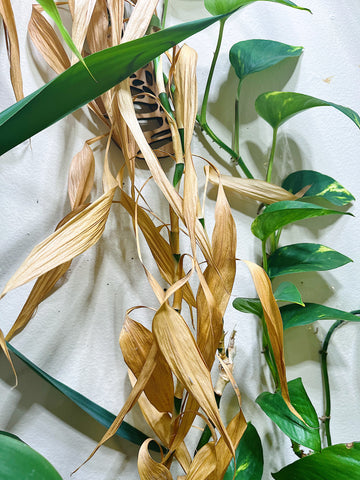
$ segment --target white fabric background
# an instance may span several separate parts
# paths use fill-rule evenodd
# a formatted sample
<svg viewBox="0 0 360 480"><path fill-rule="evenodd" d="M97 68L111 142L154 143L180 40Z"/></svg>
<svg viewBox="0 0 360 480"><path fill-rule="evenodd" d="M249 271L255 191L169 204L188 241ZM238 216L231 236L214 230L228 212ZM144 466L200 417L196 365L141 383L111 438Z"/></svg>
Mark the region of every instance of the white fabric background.
<svg viewBox="0 0 360 480"><path fill-rule="evenodd" d="M99 244L75 260L60 288L40 306L29 326L12 343L48 373L115 413L119 411L130 388L117 340L126 309L135 305L156 306L156 300L149 288L137 257L131 225L127 214L115 204L103 237ZM359 4L357 0L304 2L300 4L312 8L313 15L271 3L259 2L243 9L227 21L224 41L211 92L208 120L213 129L230 143L236 78L230 68L227 52L234 42L252 38L267 38L305 47L304 55L298 60L290 60L246 80L242 93L244 108L241 117L241 151L245 160L258 178L263 178L271 143L271 128L255 114L254 100L262 92L272 90L296 91L348 106L360 112ZM0 285L1 289L35 245L51 233L58 222L69 210L67 195L67 172L72 156L81 149L83 142L104 129L86 110L82 109L4 155L0 164L0 226ZM11 389L13 380L3 356L0 362L0 428L15 433L50 460L65 479L86 459L105 430L41 380L20 362L14 361L19 377L19 388ZM295 169L314 169L332 176L359 198L360 132L350 120L332 108L318 108L293 118L280 130L273 179L279 181ZM282 237L282 244L300 241L323 243L351 257L355 262L330 273L310 273L292 278L303 294L304 299L347 310L360 308L359 265L359 206L355 203L348 209L355 217L324 218L303 222L286 229ZM262 438L265 458L264 480L284 465L296 459L286 438L271 423L253 402L258 394L272 387L261 354L261 342L256 318L238 313L230 305L225 318L226 330L237 329L237 350L235 376L243 396L245 417L253 422ZM359 440L360 423L359 398L360 388L359 359L360 325L346 325L335 333L329 351L329 363L332 392L332 434L334 443ZM285 334L288 380L301 376L319 415L323 415L323 399L318 350L331 321L292 330ZM79 480L106 480L137 478L136 461L137 448L124 441L113 439L73 477ZM16 0L13 4L20 37L25 94L29 94L53 76L29 40L26 31L32 2ZM260 245L249 232L258 206L228 195L238 227L238 257L256 261L260 260ZM214 25L186 42L199 52L198 77L201 98L216 41L218 26ZM8 294L0 303L0 327L6 333L16 318L31 288L28 284ZM200 0L170 0L168 25L207 15ZM216 162L223 173L234 172L228 157L198 132L193 144L193 152ZM2 30L0 36L0 108L5 108L14 101L8 77L8 67ZM239 264L233 296L252 296L255 292L245 267ZM160 215L165 215L167 210L159 192L150 184L144 192ZM236 412L236 401L229 386L222 404L223 418L228 419ZM207 200L207 225L211 232L215 192L210 189ZM148 432L136 407L125 420ZM101 175L103 144L95 148L98 180ZM139 161L138 178L145 180L149 173ZM101 184L99 180L91 198L101 195ZM171 164L164 161L164 168L171 174ZM198 159L197 164L201 175L203 163ZM112 148L113 158L119 154Z"/></svg>

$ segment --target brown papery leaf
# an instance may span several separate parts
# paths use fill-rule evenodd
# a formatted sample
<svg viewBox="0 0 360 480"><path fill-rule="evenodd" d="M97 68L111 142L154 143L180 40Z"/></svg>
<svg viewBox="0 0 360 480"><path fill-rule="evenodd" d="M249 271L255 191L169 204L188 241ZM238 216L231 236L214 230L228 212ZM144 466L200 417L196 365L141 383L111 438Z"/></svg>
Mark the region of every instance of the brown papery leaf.
<svg viewBox="0 0 360 480"><path fill-rule="evenodd" d="M15 20L10 0L0 0L0 16L3 18L6 43L10 61L10 73L11 81L17 102L24 97L23 88L23 84L20 63L20 56L18 38L16 28Z"/></svg>
<svg viewBox="0 0 360 480"><path fill-rule="evenodd" d="M74 156L70 166L68 178L68 191L71 207L73 209L84 203L91 191L94 181L95 165L95 161L92 149L86 141L81 151Z"/></svg>
<svg viewBox="0 0 360 480"><path fill-rule="evenodd" d="M255 286L257 292L262 306L271 344L273 351L277 369L279 375L281 392L284 400L289 408L297 417L303 421L301 417L291 404L290 401L287 383L284 353L283 332L283 325L280 311L272 291L271 281L265 271L258 265L252 262L244 260L251 273Z"/></svg>
<svg viewBox="0 0 360 480"><path fill-rule="evenodd" d="M110 17L111 27L111 42L112 46L120 44L121 40L123 26L124 8L124 2L117 0L107 0L107 4Z"/></svg>
<svg viewBox="0 0 360 480"><path fill-rule="evenodd" d="M197 401L205 413L225 439L226 444L232 454L235 454L234 448L223 424L215 401L210 373L203 359L189 328L181 315L171 308L168 304L164 303L159 309L153 319L153 334L160 350L164 356L171 369L179 380Z"/></svg>
<svg viewBox="0 0 360 480"><path fill-rule="evenodd" d="M134 9L127 24L121 43L124 43L144 36L145 35L151 20L153 14L158 3L158 0L138 0Z"/></svg>
<svg viewBox="0 0 360 480"><path fill-rule="evenodd" d="M15 387L17 386L18 382L17 376L11 357L7 347L4 335L1 329L0 330L0 347L3 351L10 365L14 375L15 379Z"/></svg>
<svg viewBox="0 0 360 480"><path fill-rule="evenodd" d="M131 319L128 312L126 316L124 324L121 331L119 341L125 362L136 377L138 377L144 365L153 343L153 334L149 330L139 323ZM149 400L159 412L173 412L174 387L172 373L160 352L157 357L157 361L156 366L145 388L144 392Z"/></svg>
<svg viewBox="0 0 360 480"><path fill-rule="evenodd" d="M72 259L85 251L97 242L103 233L110 210L115 191L115 187L73 218L42 242L34 248L30 254L17 271L11 278L5 287L0 297L1 298L11 290L27 282Z"/></svg>
<svg viewBox="0 0 360 480"><path fill-rule="evenodd" d="M247 427L247 423L243 414L241 410L230 422L227 427L227 431L236 449ZM232 458L231 454L225 447L225 443L223 438L221 437L217 443L215 448L216 452L217 464L217 474L216 479L222 479L225 473Z"/></svg>
<svg viewBox="0 0 360 480"><path fill-rule="evenodd" d="M148 451L149 443L155 440L151 439L147 439L141 446L139 451L137 464L140 477L141 480L172 480L172 476L170 472L166 466L153 460Z"/></svg>
<svg viewBox="0 0 360 480"><path fill-rule="evenodd" d="M163 444L169 448L172 430L172 419L168 413L160 412L153 406L143 392L138 399L138 404L146 421ZM181 443L177 448L175 452L175 456L185 472L188 472L192 460L185 443ZM136 378L130 370L128 372L131 384L134 386L136 382Z"/></svg>
<svg viewBox="0 0 360 480"><path fill-rule="evenodd" d="M295 200L299 198L298 196L291 193L279 186L265 181L253 179L247 179L225 175L218 176L213 168L205 167L209 173L209 179L212 184L219 185L220 177L222 183L225 188L240 194L245 197L267 204L271 204L279 201L288 200Z"/></svg>
<svg viewBox="0 0 360 480"><path fill-rule="evenodd" d="M83 48L84 43L91 19L95 4L97 0L76 0L73 10L72 38L72 39L78 51L81 52ZM71 63L75 63L79 60L73 52Z"/></svg>
<svg viewBox="0 0 360 480"><path fill-rule="evenodd" d="M216 450L214 442L209 442L201 448L194 458L189 471L185 478L188 480L217 480L221 477L216 476L217 465L217 461ZM225 452L221 452L222 455Z"/></svg>
<svg viewBox="0 0 360 480"><path fill-rule="evenodd" d="M197 297L198 326L197 337L197 342L204 358L210 370L214 361L215 355L223 330L223 322L222 318L225 313L233 286L236 269L236 226L227 200L221 183L220 181L215 209L215 225L212 237L212 248L215 268L211 264L207 267L204 273L205 281L210 292L214 300L211 304L209 301L209 295L204 288L204 282L200 285Z"/></svg>
<svg viewBox="0 0 360 480"><path fill-rule="evenodd" d="M66 52L54 29L42 14L39 8L39 5L33 5L31 16L28 27L29 34L34 44L40 52L47 63L58 75L71 66L70 61Z"/></svg>
<svg viewBox="0 0 360 480"><path fill-rule="evenodd" d="M106 0L97 0L93 12L89 26L87 34L87 40L91 53L97 52L109 47L108 36L109 24L107 7Z"/></svg>

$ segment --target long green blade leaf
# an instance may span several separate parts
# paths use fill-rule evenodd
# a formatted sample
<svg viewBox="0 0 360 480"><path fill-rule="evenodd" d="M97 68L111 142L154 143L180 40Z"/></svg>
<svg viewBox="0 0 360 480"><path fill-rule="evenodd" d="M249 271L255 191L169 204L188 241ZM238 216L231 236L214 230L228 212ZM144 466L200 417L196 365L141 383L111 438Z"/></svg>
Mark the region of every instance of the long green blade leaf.
<svg viewBox="0 0 360 480"><path fill-rule="evenodd" d="M207 10L213 15L229 14L240 8L244 7L259 0L204 0L204 3ZM311 13L309 9L297 6L296 4L289 0L263 0L292 7L298 9L307 11Z"/></svg>
<svg viewBox="0 0 360 480"><path fill-rule="evenodd" d="M296 201L281 201L268 206L261 215L258 216L253 222L251 226L252 233L258 238L263 241L267 239L270 235L272 233L288 224L304 219L332 214L350 214L346 212L340 212L335 210L329 209L313 204Z"/></svg>
<svg viewBox="0 0 360 480"><path fill-rule="evenodd" d="M354 442L354 443L333 445L321 451L323 452L307 456L285 467L278 472L272 474L273 478L277 480L318 480L322 479L331 480L350 480L360 478L360 442Z"/></svg>
<svg viewBox="0 0 360 480"><path fill-rule="evenodd" d="M288 382L289 393L291 402L306 423L304 423L290 411L283 398L280 392L275 393L263 392L255 401L269 417L289 438L298 443L315 451L321 451L321 445L318 418L315 410L305 390L300 378Z"/></svg>
<svg viewBox="0 0 360 480"><path fill-rule="evenodd" d="M273 128L277 128L296 114L308 109L315 107L326 106L335 108L344 114L352 120L359 129L360 127L360 117L356 112L349 108L330 102L325 101L311 96L293 92L268 92L261 95L256 99L255 106L257 113L269 123Z"/></svg>
<svg viewBox="0 0 360 480"><path fill-rule="evenodd" d="M303 47L292 46L282 43L276 41L259 39L253 39L236 43L231 48L229 54L230 61L239 79L243 80L247 75L264 70L278 63L287 58L300 56L303 50Z"/></svg>
<svg viewBox="0 0 360 480"><path fill-rule="evenodd" d="M96 404L81 394L55 379L49 375L33 363L8 342L7 345L12 352L32 369L36 373L68 398L102 425L109 428L113 422L116 416L100 406ZM125 422L123 422L115 434L135 444L140 445L148 438L146 435L134 427ZM153 441L155 450L157 444Z"/></svg>
<svg viewBox="0 0 360 480"><path fill-rule="evenodd" d="M77 63L48 83L19 102L8 108L0 114L0 155L62 118L71 113L114 86L145 65L155 57L190 36L202 30L218 20L221 17L212 17L178 25L139 39L110 48L86 57L85 61L87 66L95 78L96 82L91 78L82 64Z"/></svg>
<svg viewBox="0 0 360 480"><path fill-rule="evenodd" d="M355 199L353 195L335 180L331 177L312 170L301 170L303 171L292 172L284 181L282 185L283 188L295 194L305 187L310 186L303 196L304 197L324 198L333 204L341 206L346 205Z"/></svg>
<svg viewBox="0 0 360 480"><path fill-rule="evenodd" d="M287 305L280 308L284 329L287 329L292 327L306 325L314 322L318 320L327 320L331 319L358 322L360 321L360 317L341 310L313 303L308 303L303 307L296 305Z"/></svg>
<svg viewBox="0 0 360 480"><path fill-rule="evenodd" d="M50 463L41 455L19 439L12 435L7 434L7 432L0 432L0 476L1 480L25 480L29 479L62 480L60 475Z"/></svg>
<svg viewBox="0 0 360 480"><path fill-rule="evenodd" d="M261 480L263 471L263 453L261 440L254 426L250 422L248 425L244 433L236 450L236 470L235 467L234 459L232 459L226 472L222 480Z"/></svg>
<svg viewBox="0 0 360 480"><path fill-rule="evenodd" d="M340 253L330 248L320 244L306 243L300 243L281 247L268 257L268 273L270 278L287 274L297 273L311 271L324 271L334 269L344 265L352 261L351 259Z"/></svg>

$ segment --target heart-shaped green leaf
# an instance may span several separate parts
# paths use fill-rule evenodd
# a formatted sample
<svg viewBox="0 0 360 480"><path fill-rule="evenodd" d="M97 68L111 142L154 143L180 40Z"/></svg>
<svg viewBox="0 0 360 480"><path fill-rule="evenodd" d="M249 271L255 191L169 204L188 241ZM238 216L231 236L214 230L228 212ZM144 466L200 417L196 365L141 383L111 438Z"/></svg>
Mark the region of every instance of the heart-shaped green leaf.
<svg viewBox="0 0 360 480"><path fill-rule="evenodd" d="M289 45L275 41L259 39L253 39L236 43L230 48L229 56L231 64L235 70L236 74L241 81L248 75L257 72L264 70L274 65L287 58L300 56L304 48Z"/></svg>
<svg viewBox="0 0 360 480"><path fill-rule="evenodd" d="M234 459L232 459L226 472L222 480L261 480L263 471L263 452L260 438L254 426L249 422L236 450L236 470L235 468Z"/></svg>
<svg viewBox="0 0 360 480"><path fill-rule="evenodd" d="M282 318L283 322L284 330L292 327L310 324L318 320L330 320L328 319L360 322L360 317L344 311L322 305L312 303L308 303L303 307L296 305L287 305L280 308Z"/></svg>
<svg viewBox="0 0 360 480"><path fill-rule="evenodd" d="M61 477L55 469L45 458L15 436L6 434L5 432L0 432L0 478L3 480L24 480L28 479L61 480Z"/></svg>
<svg viewBox="0 0 360 480"><path fill-rule="evenodd" d="M234 299L233 304L232 304L234 308L243 313L247 313L254 314L259 317L263 316L263 312L260 300L257 298L239 298L241 297Z"/></svg>
<svg viewBox="0 0 360 480"><path fill-rule="evenodd" d="M259 0L204 0L205 7L212 15L216 15L229 14L240 8L244 7ZM297 6L296 4L289 0L263 0L281 4L292 7L297 9L304 10L311 12L309 9Z"/></svg>
<svg viewBox="0 0 360 480"><path fill-rule="evenodd" d="M0 113L0 155L4 153L28 138L76 110L114 86L145 65L154 58L183 40L207 27L223 17L211 17L168 28L148 36L101 51L86 57L85 63L95 78L96 83L80 62L76 64L39 89L12 106Z"/></svg>
<svg viewBox="0 0 360 480"><path fill-rule="evenodd" d="M251 226L252 233L258 238L263 241L267 239L272 233L288 224L304 219L332 214L350 214L345 212L341 212L334 210L325 208L314 204L296 201L280 201L266 207L263 213L254 220Z"/></svg>
<svg viewBox="0 0 360 480"><path fill-rule="evenodd" d="M331 177L312 170L301 170L303 171L292 172L284 181L282 185L283 188L295 194L304 188L310 186L310 188L304 193L303 197L317 197L324 198L333 204L341 206L346 205L355 199L353 195L335 180Z"/></svg>
<svg viewBox="0 0 360 480"><path fill-rule="evenodd" d="M294 414L290 411L283 398L280 392L275 393L263 392L255 401L269 417L289 438L298 443L315 451L321 451L321 442L319 432L319 426L317 414L305 390L300 378L288 382L289 392L291 403L306 423L304 423Z"/></svg>
<svg viewBox="0 0 360 480"><path fill-rule="evenodd" d="M281 247L268 257L268 273L270 278L282 275L310 271L325 271L340 267L352 261L351 259L336 251L330 248L320 244L306 243L300 243Z"/></svg>
<svg viewBox="0 0 360 480"><path fill-rule="evenodd" d="M287 302L294 303L304 306L301 296L300 292L294 284L290 282L282 282L278 287L274 293L274 296L277 301Z"/></svg>
<svg viewBox="0 0 360 480"><path fill-rule="evenodd" d="M273 478L277 480L317 480L321 479L332 480L347 480L360 478L360 442L334 445L324 449L321 453L316 453L298 460L293 463L288 465L278 472L272 474Z"/></svg>
<svg viewBox="0 0 360 480"><path fill-rule="evenodd" d="M277 128L290 118L303 111L315 107L326 106L335 108L344 114L352 120L359 129L360 127L360 117L356 112L349 108L333 103L329 102L310 96L293 92L280 92L274 91L262 94L256 99L255 106L257 113L275 129Z"/></svg>

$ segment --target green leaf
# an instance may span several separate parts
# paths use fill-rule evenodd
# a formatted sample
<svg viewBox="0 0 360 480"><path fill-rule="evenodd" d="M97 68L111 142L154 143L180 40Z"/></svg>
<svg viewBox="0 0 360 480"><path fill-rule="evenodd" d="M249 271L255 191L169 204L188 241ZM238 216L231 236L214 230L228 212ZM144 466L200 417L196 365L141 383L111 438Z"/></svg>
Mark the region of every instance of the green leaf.
<svg viewBox="0 0 360 480"><path fill-rule="evenodd" d="M226 472L222 480L261 480L263 469L263 452L260 438L254 426L249 422L245 431L236 450L236 472L235 469L234 459L232 459Z"/></svg>
<svg viewBox="0 0 360 480"><path fill-rule="evenodd" d="M298 304L304 306L301 296L300 292L294 284L290 282L282 282L278 287L274 293L274 296L277 301L289 302Z"/></svg>
<svg viewBox="0 0 360 480"><path fill-rule="evenodd" d="M68 398L102 425L109 429L116 416L69 387L53 378L29 360L9 343L7 341L7 346L12 352L32 369L38 375L49 383ZM115 434L135 444L140 445L149 437L134 427L125 422L123 422ZM157 444L153 442L155 450Z"/></svg>
<svg viewBox="0 0 360 480"><path fill-rule="evenodd" d="M270 278L287 274L311 271L324 271L334 269L353 261L351 259L336 251L330 248L320 244L306 243L299 243L281 247L268 257L268 273Z"/></svg>
<svg viewBox="0 0 360 480"><path fill-rule="evenodd" d="M72 40L72 39L64 25L62 21L56 5L53 0L37 0L47 14L50 16L57 26L64 40L67 44L71 50L85 67L88 71L91 76L91 74L86 65L83 58L75 45Z"/></svg>
<svg viewBox="0 0 360 480"><path fill-rule="evenodd" d="M360 117L356 112L349 108L310 96L293 92L275 92L268 92L261 95L256 99L255 106L257 113L275 129L281 125L287 120L298 113L313 107L328 106L335 108L347 116L360 128Z"/></svg>
<svg viewBox="0 0 360 480"><path fill-rule="evenodd" d="M303 386L301 379L299 378L288 382L289 393L291 403L304 420L305 424L293 413L289 409L284 400L280 392L272 393L266 392L262 393L255 401L269 417L289 438L298 443L315 451L321 451L321 445L318 418L315 410Z"/></svg>
<svg viewBox="0 0 360 480"><path fill-rule="evenodd" d="M252 39L253 40L242 41L235 44L231 47L229 54L231 64L235 70L236 74L241 81L248 75L257 72L264 70L278 63L287 58L300 56L303 50L303 47L292 46L272 40Z"/></svg>
<svg viewBox="0 0 360 480"><path fill-rule="evenodd" d="M344 311L313 303L306 303L305 307L300 307L297 305L287 305L280 308L284 329L285 330L292 327L310 324L318 320L327 320L331 319L349 321L358 322L360 321L360 317Z"/></svg>
<svg viewBox="0 0 360 480"><path fill-rule="evenodd" d="M211 17L168 28L148 36L86 56L85 63L96 79L95 83L81 63L77 63L51 81L17 103L0 113L0 155L4 153L28 138L76 110L114 86L145 65L155 57L183 40L207 27L223 17Z"/></svg>
<svg viewBox="0 0 360 480"><path fill-rule="evenodd" d="M254 314L260 317L262 316L263 312L260 300L257 298L241 298L239 297L234 300L232 305L236 309L241 312Z"/></svg>
<svg viewBox="0 0 360 480"><path fill-rule="evenodd" d="M47 480L61 480L61 477L55 469L45 458L19 439L12 435L2 432L0 434L0 478L3 480L28 480L32 479Z"/></svg>
<svg viewBox="0 0 360 480"><path fill-rule="evenodd" d="M303 171L292 172L284 181L282 185L283 188L295 194L305 187L310 186L303 196L304 197L319 197L324 198L333 204L341 206L346 205L355 199L353 195L335 180L331 177L312 170L301 170Z"/></svg>
<svg viewBox="0 0 360 480"><path fill-rule="evenodd" d="M322 479L331 480L347 480L360 478L360 442L354 442L354 443L334 445L324 449L321 453L317 453L300 459L289 465L288 465L278 472L271 475L277 480L318 480Z"/></svg>
<svg viewBox="0 0 360 480"><path fill-rule="evenodd" d="M345 214L352 215L346 212L341 212L323 207L314 204L297 201L280 201L266 207L262 214L257 217L253 222L251 226L252 233L258 238L263 241L267 239L272 233L288 224L304 219L332 214Z"/></svg>
<svg viewBox="0 0 360 480"><path fill-rule="evenodd" d="M204 0L205 8L213 15L229 14L240 8L244 7L259 0ZM263 0L281 4L292 7L297 9L304 10L311 12L309 9L297 6L296 4L289 0Z"/></svg>

